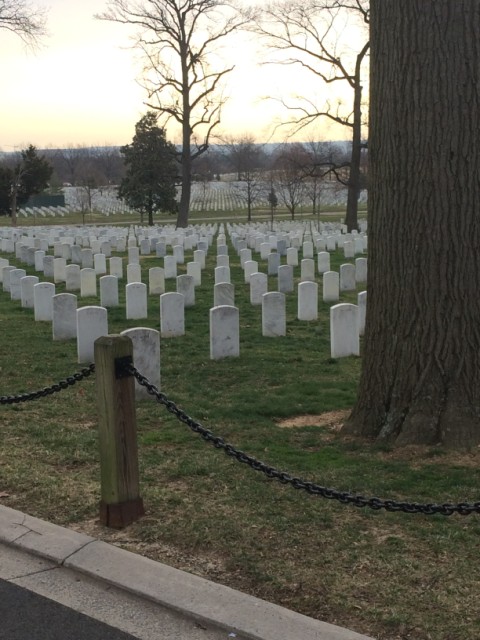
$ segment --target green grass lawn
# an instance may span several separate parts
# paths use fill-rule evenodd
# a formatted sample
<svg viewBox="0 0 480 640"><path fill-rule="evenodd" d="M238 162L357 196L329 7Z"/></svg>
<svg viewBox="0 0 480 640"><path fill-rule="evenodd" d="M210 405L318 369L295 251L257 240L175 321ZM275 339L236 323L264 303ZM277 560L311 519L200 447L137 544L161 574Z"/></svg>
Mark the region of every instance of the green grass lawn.
<svg viewBox="0 0 480 640"><path fill-rule="evenodd" d="M480 637L480 618L478 614L480 526L478 516L453 517L394 514L356 509L306 494L268 479L214 449L153 401L137 402L141 488L147 515L120 533L98 525L99 479L94 376L60 393L34 402L0 407L0 502L38 517L82 531L150 557L312 616L384 640L466 640ZM319 321L306 323L296 320L296 295L287 294L287 336L274 339L261 337L261 309L251 306L238 259L230 245L231 276L240 313L240 358L210 361L208 312L213 302L214 246L209 254L194 308L186 310L186 336L161 340L161 390L200 423L240 449L273 466L322 485L370 496L427 502L473 502L479 499L479 453L455 454L436 448L411 447L398 451L357 440L343 438L337 427L355 399L361 358L330 359L328 306L322 302L320 285ZM50 323L34 323L33 314L0 290L1 395L9 395L46 387L78 370L75 341L53 343ZM141 321L126 321L124 306L109 311L109 329L112 334L139 325L159 329L159 298L149 298L149 318ZM144 283L150 267L163 265L160 259L145 257L141 259ZM332 255L332 269L347 261L339 252ZM342 295L341 302L356 302L356 293ZM79 305L98 304L98 299L79 299ZM269 278L269 290L275 289L275 278ZM174 281L167 280L167 290L174 290Z"/></svg>

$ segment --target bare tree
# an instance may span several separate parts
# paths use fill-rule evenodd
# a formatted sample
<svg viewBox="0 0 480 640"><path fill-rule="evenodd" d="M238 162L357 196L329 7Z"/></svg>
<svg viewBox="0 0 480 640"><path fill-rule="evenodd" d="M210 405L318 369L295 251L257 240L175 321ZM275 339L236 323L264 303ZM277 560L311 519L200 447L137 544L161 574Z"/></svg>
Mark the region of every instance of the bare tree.
<svg viewBox="0 0 480 640"><path fill-rule="evenodd" d="M304 143L304 147L309 159L306 169L305 188L306 194L312 203L312 214L317 217L317 228L320 229L320 218L321 200L322 196L326 190L326 185L332 178L332 172L337 172L337 180L339 179L338 168L342 164L338 151L332 143L311 138L308 142Z"/></svg>
<svg viewBox="0 0 480 640"><path fill-rule="evenodd" d="M368 37L365 33L365 40L354 52L345 40L344 34L352 34L346 27L352 22L360 29L359 21L367 25L369 21L369 0L290 0L269 5L264 9L255 31L265 38L269 48L280 53L276 64L299 66L311 72L327 85L341 84L352 89L352 103L344 106L340 100L335 104L328 100L320 107L313 98L298 95L292 104L285 98L281 99L282 104L295 115L287 123L295 134L321 117L351 130L351 151L348 163L349 168L347 209L345 222L350 230L357 227L357 212L361 181L360 168L363 143L362 138L362 80L365 69L364 61L369 48ZM332 165L331 170L339 177L338 166Z"/></svg>
<svg viewBox="0 0 480 640"><path fill-rule="evenodd" d="M309 163L310 159L304 147L301 143L297 143L283 146L276 156L274 163L273 180L277 195L291 214L291 219L294 220L297 209L304 203L306 194L306 187L305 183L306 177L309 172Z"/></svg>
<svg viewBox="0 0 480 640"><path fill-rule="evenodd" d="M266 161L265 153L262 146L256 143L255 139L251 134L245 133L238 136L224 136L221 139L225 147L227 157L230 165L234 170L237 176L237 181L244 184L238 186L237 192L247 206L247 220L251 222L252 216L252 208L259 199L265 196L265 183L262 175L259 170L265 167Z"/></svg>
<svg viewBox="0 0 480 640"><path fill-rule="evenodd" d="M145 61L144 75L141 81L147 92L147 107L160 111L163 127L171 120L181 126L182 142L179 158L182 170L182 190L176 226L184 227L188 225L191 190L192 161L207 150L212 132L220 123L222 107L226 99L221 88L225 77L235 66L226 66L219 54L219 45L230 35L249 22L249 13L237 11L232 2L220 0L108 0L107 11L97 16L101 19L134 26L140 29L134 43L143 53Z"/></svg>
<svg viewBox="0 0 480 640"><path fill-rule="evenodd" d="M56 154L60 164L62 165L64 175L66 175L67 179L66 181L72 186L76 186L80 176L82 166L89 162L88 161L90 154L89 148L84 145L75 145L71 144L64 148L56 150Z"/></svg>
<svg viewBox="0 0 480 640"><path fill-rule="evenodd" d="M27 46L34 48L38 46L41 38L47 35L46 26L46 10L29 3L28 0L0 0L0 28L11 32L18 36Z"/></svg>

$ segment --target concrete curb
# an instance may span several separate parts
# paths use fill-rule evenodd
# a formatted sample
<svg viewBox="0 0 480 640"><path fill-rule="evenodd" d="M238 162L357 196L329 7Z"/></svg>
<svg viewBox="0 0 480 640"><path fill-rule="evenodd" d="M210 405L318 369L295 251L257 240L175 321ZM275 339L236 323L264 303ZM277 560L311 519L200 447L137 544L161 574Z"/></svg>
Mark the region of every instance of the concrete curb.
<svg viewBox="0 0 480 640"><path fill-rule="evenodd" d="M374 640L368 637L346 629L322 622L260 599L121 549L88 536L41 520L4 506L0 505L0 542L53 561L57 564L82 573L175 611L191 619L207 623L254 640L277 640L281 638L296 640Z"/></svg>

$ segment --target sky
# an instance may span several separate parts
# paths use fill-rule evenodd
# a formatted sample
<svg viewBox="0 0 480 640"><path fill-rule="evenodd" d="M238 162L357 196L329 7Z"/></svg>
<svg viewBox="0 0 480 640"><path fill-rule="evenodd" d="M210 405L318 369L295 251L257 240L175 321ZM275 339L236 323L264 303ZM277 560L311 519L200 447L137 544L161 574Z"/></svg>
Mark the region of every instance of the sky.
<svg viewBox="0 0 480 640"><path fill-rule="evenodd" d="M50 35L43 39L41 47L33 52L27 49L18 36L0 28L0 151L17 150L33 143L37 148L102 145L123 145L132 141L135 124L147 110L145 90L139 85L140 67L138 56L130 46L127 26L95 19L93 15L106 9L106 3L101 0L36 0L36 6L48 8L47 28ZM221 131L231 135L250 133L260 142L283 139L285 132L272 137L273 127L283 113L277 101L265 100L266 95L280 95L296 85L302 90L313 91L311 77L300 78L299 74L291 69L258 64L259 54L250 36L236 36L235 45L229 48L236 67L228 77L228 101L222 112ZM324 128L318 132L318 139L341 138L346 134L341 130L336 132ZM178 143L176 132L170 131L169 139Z"/></svg>

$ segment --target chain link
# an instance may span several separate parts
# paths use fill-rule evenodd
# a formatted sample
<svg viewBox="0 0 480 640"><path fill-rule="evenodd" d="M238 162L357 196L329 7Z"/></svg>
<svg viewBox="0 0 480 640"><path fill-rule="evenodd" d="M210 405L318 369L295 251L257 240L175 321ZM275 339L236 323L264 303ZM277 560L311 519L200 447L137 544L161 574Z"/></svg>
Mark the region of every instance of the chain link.
<svg viewBox="0 0 480 640"><path fill-rule="evenodd" d="M80 371L53 385L34 392L19 394L15 396L0 396L0 405L16 404L44 397L63 390L73 385L91 375L95 371L95 366L93 363Z"/></svg>
<svg viewBox="0 0 480 640"><path fill-rule="evenodd" d="M196 433L216 448L221 449L229 456L274 480L287 484L298 490L303 490L310 494L362 508L366 507L377 511L383 509L389 512L401 512L411 514L417 514L432 515L437 514L448 516L456 513L460 515L469 515L473 513L480 513L480 502L470 503L463 502L457 504L445 503L441 504L429 503L425 504L414 502L398 501L373 497L368 497L321 486L278 470L237 449L232 445L225 442L223 438L217 436L194 420L161 392L131 364L127 364L124 369L136 378L139 384L145 388L149 394L155 396L158 402Z"/></svg>

